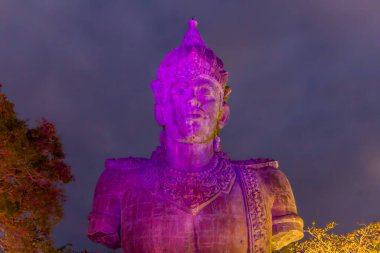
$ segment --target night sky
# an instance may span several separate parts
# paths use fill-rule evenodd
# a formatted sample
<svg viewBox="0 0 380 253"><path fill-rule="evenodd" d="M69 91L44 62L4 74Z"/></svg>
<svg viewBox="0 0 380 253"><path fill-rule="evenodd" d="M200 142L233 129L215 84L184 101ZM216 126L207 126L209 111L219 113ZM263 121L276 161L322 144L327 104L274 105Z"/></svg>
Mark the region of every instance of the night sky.
<svg viewBox="0 0 380 253"><path fill-rule="evenodd" d="M222 146L232 159L245 159L261 157L274 157L291 182L299 211L308 227L314 219L320 227L331 221L338 222L337 233L349 232L361 224L380 220L380 1L325 0L313 1L144 1L60 0L32 1L0 0L0 82L4 85L2 90L15 105L16 112L33 126L37 120L43 117L55 122L76 181L66 187L67 195L64 218L53 232L57 246L72 242L76 249L88 248L92 252L110 252L86 238L87 215L91 208L93 192L106 158L133 156L148 157L158 143L160 129L155 121L153 111L153 97L149 82L154 79L157 68L166 53L181 43L189 18L197 17L199 31L205 41L223 61L230 75L229 84L233 90L230 98L231 120L222 132Z"/></svg>

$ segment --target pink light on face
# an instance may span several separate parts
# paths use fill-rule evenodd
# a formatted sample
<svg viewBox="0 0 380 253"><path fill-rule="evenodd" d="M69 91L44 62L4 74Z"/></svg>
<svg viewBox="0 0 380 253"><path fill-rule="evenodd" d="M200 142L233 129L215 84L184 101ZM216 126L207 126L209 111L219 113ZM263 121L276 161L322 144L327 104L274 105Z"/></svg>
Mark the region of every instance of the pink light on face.
<svg viewBox="0 0 380 253"><path fill-rule="evenodd" d="M180 142L201 143L212 140L216 135L218 127L218 122L222 117L223 112L227 105L223 103L230 91L226 85L228 74L224 69L222 61L215 55L213 51L206 46L196 28L197 22L193 19L189 21L189 29L185 35L181 46L170 51L160 65L157 74L157 79L152 82L152 86L156 101L155 107L157 120L160 125L164 126L168 136Z"/></svg>
<svg viewBox="0 0 380 253"><path fill-rule="evenodd" d="M216 84L203 79L194 81L174 83L169 90L169 97L164 107L164 116L166 120L166 130L168 135L174 140L182 142L190 142L201 143L212 140L215 136L215 131L223 106L222 95Z"/></svg>

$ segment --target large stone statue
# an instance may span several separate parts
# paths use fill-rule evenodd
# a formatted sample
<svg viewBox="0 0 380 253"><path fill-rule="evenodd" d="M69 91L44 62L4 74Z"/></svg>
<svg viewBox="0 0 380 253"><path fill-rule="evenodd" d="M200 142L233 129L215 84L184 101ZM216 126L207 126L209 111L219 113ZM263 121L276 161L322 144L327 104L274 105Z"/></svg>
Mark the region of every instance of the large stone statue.
<svg viewBox="0 0 380 253"><path fill-rule="evenodd" d="M224 127L229 117L229 107L226 103L231 90L227 85L227 75L222 62L204 42L196 28L198 22L193 19L189 21L189 28L181 45L168 53L159 67L157 78L151 84L155 98L155 116L158 123L163 127L160 146L152 153L150 158L132 158L108 159L105 163L105 169L97 184L94 197L93 209L89 216L88 236L92 240L114 249L121 247L125 253L163 252L242 253L271 252L303 237L303 220L298 216L292 191L286 176L279 170L277 161L270 159L254 159L239 161L230 160L220 149L219 131Z"/></svg>

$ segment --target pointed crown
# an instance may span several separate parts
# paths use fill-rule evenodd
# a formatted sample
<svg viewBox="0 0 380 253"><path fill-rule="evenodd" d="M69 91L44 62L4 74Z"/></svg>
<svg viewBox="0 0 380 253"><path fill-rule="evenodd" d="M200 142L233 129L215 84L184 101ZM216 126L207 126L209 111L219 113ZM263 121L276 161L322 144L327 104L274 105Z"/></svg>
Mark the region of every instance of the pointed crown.
<svg viewBox="0 0 380 253"><path fill-rule="evenodd" d="M190 19L188 25L188 29L180 46L174 49L167 54L161 63L157 72L157 78L151 84L156 99L156 103L163 103L166 99L166 89L174 82L181 80L191 80L197 78L202 78L218 84L224 94L224 101L226 101L231 91L227 85L228 73L224 70L222 60L216 56L214 52L209 47L208 49L197 28L198 22L194 19Z"/></svg>

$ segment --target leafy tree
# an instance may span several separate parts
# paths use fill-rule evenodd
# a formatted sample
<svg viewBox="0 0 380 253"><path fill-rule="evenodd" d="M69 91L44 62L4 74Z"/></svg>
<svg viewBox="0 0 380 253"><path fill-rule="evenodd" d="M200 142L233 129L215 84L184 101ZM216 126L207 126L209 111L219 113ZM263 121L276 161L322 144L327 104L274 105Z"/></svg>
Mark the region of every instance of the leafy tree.
<svg viewBox="0 0 380 253"><path fill-rule="evenodd" d="M70 167L64 161L64 153L54 125L46 120L40 120L35 128L29 128L26 121L18 119L12 103L8 101L5 95L0 90L0 252L4 251L8 253L33 252L56 252L51 237L52 228L63 218L63 208L64 196L63 185L73 181Z"/></svg>
<svg viewBox="0 0 380 253"><path fill-rule="evenodd" d="M362 225L362 227L350 233L343 235L338 235L328 232L338 225L334 222L327 224L325 228L317 228L313 222L312 226L305 231L308 238L308 240L294 243L279 251L279 253L380 253L380 222L376 222L366 225Z"/></svg>

